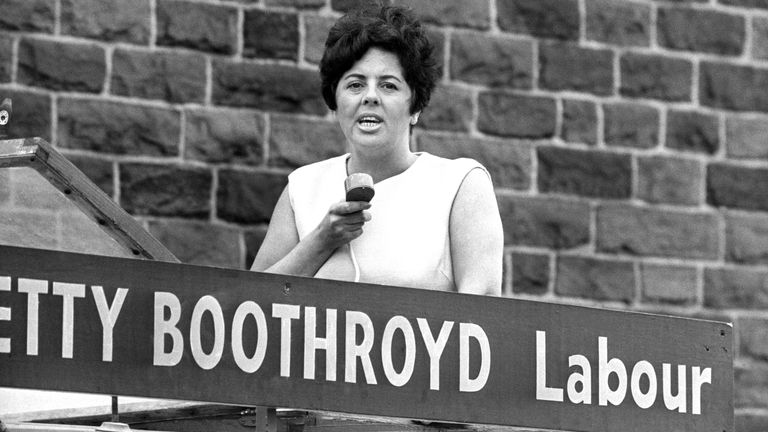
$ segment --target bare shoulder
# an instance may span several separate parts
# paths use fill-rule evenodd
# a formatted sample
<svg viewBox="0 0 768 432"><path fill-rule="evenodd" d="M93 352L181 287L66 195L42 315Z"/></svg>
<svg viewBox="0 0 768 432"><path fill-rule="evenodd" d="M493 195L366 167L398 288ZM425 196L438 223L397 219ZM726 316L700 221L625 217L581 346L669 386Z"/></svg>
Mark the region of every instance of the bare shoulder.
<svg viewBox="0 0 768 432"><path fill-rule="evenodd" d="M481 294L500 295L503 259L503 231L493 186L487 171L477 168L467 173L457 193L450 215L450 240L454 277L459 292Z"/></svg>

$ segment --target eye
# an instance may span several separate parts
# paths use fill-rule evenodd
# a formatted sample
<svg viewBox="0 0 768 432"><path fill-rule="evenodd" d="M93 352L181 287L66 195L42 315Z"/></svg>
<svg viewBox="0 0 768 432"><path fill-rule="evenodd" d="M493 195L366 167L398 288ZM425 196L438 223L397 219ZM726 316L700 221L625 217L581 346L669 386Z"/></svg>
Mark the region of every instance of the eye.
<svg viewBox="0 0 768 432"><path fill-rule="evenodd" d="M399 88L393 83L389 82L385 82L381 84L382 88L389 90L396 90Z"/></svg>
<svg viewBox="0 0 768 432"><path fill-rule="evenodd" d="M347 86L348 89L353 89L355 90L363 88L363 84L359 81L351 81Z"/></svg>

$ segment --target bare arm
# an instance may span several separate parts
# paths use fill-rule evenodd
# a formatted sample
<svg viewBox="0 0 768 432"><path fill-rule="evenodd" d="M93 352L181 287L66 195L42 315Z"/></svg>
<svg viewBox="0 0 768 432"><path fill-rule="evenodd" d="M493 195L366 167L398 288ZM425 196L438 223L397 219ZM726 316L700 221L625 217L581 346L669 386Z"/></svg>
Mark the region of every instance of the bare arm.
<svg viewBox="0 0 768 432"><path fill-rule="evenodd" d="M459 189L451 210L450 221L450 242L454 279L459 292L475 294L500 295L502 284L503 252L503 230L495 194L489 177L483 170L473 169L465 178Z"/></svg>
<svg viewBox="0 0 768 432"><path fill-rule="evenodd" d="M342 202L334 204L318 227L300 241L295 222L295 218L286 187L283 191L275 207L267 233L250 270L301 276L313 276L337 248L362 234L362 225L371 218L368 212L360 211L369 208L370 204L363 202Z"/></svg>

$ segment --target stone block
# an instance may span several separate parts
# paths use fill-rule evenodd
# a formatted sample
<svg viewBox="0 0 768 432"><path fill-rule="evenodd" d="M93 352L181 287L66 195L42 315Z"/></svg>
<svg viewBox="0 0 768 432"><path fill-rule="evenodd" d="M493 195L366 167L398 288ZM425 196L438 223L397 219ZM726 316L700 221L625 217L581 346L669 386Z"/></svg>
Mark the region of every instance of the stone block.
<svg viewBox="0 0 768 432"><path fill-rule="evenodd" d="M320 91L320 79L317 71L297 68L292 66L270 64L266 65L237 63L225 61L213 61L213 79L212 96L214 104L254 108L262 110L323 115L328 112Z"/></svg>
<svg viewBox="0 0 768 432"><path fill-rule="evenodd" d="M557 274L555 284L555 293L562 296L608 301L619 301L631 304L635 297L635 274L632 262L605 260L575 256L557 256Z"/></svg>
<svg viewBox="0 0 768 432"><path fill-rule="evenodd" d="M629 2L625 3L611 0L588 0L586 4L586 39L622 46L642 46L646 47L650 45L650 35L651 23L650 19L651 9L649 5Z"/></svg>
<svg viewBox="0 0 768 432"><path fill-rule="evenodd" d="M586 245L590 239L590 209L588 203L557 199L548 199L499 195L497 199L504 229L505 245L518 245L542 247L553 249L570 249Z"/></svg>
<svg viewBox="0 0 768 432"><path fill-rule="evenodd" d="M263 242L267 232L268 226L266 225L256 226L254 229L243 232L246 250L246 255L245 268L250 269L257 254Z"/></svg>
<svg viewBox="0 0 768 432"><path fill-rule="evenodd" d="M579 40L579 27L580 17L578 0L498 0L496 6L499 26L502 31L529 34L538 37L565 40Z"/></svg>
<svg viewBox="0 0 768 432"><path fill-rule="evenodd" d="M157 44L167 46L179 46L213 53L226 54L233 54L237 51L238 37L237 31L238 25L238 13L236 8L222 5L174 0L157 0L156 9L157 31Z"/></svg>
<svg viewBox="0 0 768 432"><path fill-rule="evenodd" d="M656 99L668 101L690 101L692 93L693 65L689 60L679 59L663 56L633 53L624 53L620 59L620 92L623 96Z"/></svg>
<svg viewBox="0 0 768 432"><path fill-rule="evenodd" d="M219 181L216 196L217 216L224 221L250 225L264 224L269 222L276 203L287 183L287 175L267 172L258 173L224 169L219 172Z"/></svg>
<svg viewBox="0 0 768 432"><path fill-rule="evenodd" d="M271 119L270 140L270 159L269 164L275 166L295 168L308 164L346 153L347 142L337 123L323 120L314 120L285 115L273 115Z"/></svg>
<svg viewBox="0 0 768 432"><path fill-rule="evenodd" d="M538 188L541 193L560 193L607 199L626 199L630 197L631 191L631 163L629 155L595 151L585 151L554 147L542 146L537 148L538 166Z"/></svg>
<svg viewBox="0 0 768 432"><path fill-rule="evenodd" d="M723 163L710 163L707 168L707 201L710 205L753 210L768 211L768 196L765 192L768 188L768 169L731 165Z"/></svg>
<svg viewBox="0 0 768 432"><path fill-rule="evenodd" d="M170 220L166 221L149 221L149 232L172 252L182 263L238 269L242 269L240 231L232 228L202 222Z"/></svg>
<svg viewBox="0 0 768 432"><path fill-rule="evenodd" d="M451 40L450 71L451 79L489 86L531 89L532 85L533 69L533 42L526 40L514 40L486 35L479 33L458 33L453 33Z"/></svg>
<svg viewBox="0 0 768 432"><path fill-rule="evenodd" d="M107 160L86 156L67 154L66 158L76 166L81 171L108 196L113 197L115 189L114 186L114 171L113 162Z"/></svg>
<svg viewBox="0 0 768 432"><path fill-rule="evenodd" d="M106 70L106 60L104 48L96 45L22 38L19 45L18 62L18 81L23 84L47 88L52 90L100 93L104 85Z"/></svg>
<svg viewBox="0 0 768 432"><path fill-rule="evenodd" d="M700 104L707 106L737 111L757 111L768 112L768 69L759 69L746 66L702 61L700 65L699 92Z"/></svg>
<svg viewBox="0 0 768 432"><path fill-rule="evenodd" d="M422 22L446 26L466 27L482 29L488 29L490 26L490 3L485 0L392 0L393 4L406 6L412 9Z"/></svg>
<svg viewBox="0 0 768 432"><path fill-rule="evenodd" d="M745 317L743 316L738 318L735 327L737 331L738 345L739 349L738 354L741 357L764 362L768 362L768 319L754 317ZM761 374L762 378L760 381L768 384L768 374ZM768 408L768 394L763 396L764 408Z"/></svg>
<svg viewBox="0 0 768 432"><path fill-rule="evenodd" d="M469 132L472 127L474 106L472 92L464 88L445 86L438 86L433 93L429 105L422 112L416 127L421 129L455 131L458 132Z"/></svg>
<svg viewBox="0 0 768 432"><path fill-rule="evenodd" d="M245 11L244 25L244 38L243 55L247 57L270 58L294 60L298 59L299 35L299 28L298 15L294 13L270 12L255 9Z"/></svg>
<svg viewBox="0 0 768 432"><path fill-rule="evenodd" d="M548 255L540 254L518 253L512 252L512 293L517 294L543 295L548 292L550 273L550 260Z"/></svg>
<svg viewBox="0 0 768 432"><path fill-rule="evenodd" d="M695 303L697 296L697 273L695 267L676 266L641 263L640 268L640 285L643 302L682 305L689 305Z"/></svg>
<svg viewBox="0 0 768 432"><path fill-rule="evenodd" d="M336 21L337 18L314 15L304 15L304 34L305 50L304 59L309 63L319 64L322 58L324 51L326 39L331 28Z"/></svg>
<svg viewBox="0 0 768 432"><path fill-rule="evenodd" d="M520 190L530 190L532 170L532 147L530 143L523 141L448 137L440 135L420 134L417 138L418 148L420 150L451 159L465 157L474 159L481 163L489 171L493 184L497 188L508 188Z"/></svg>
<svg viewBox="0 0 768 432"><path fill-rule="evenodd" d="M229 109L207 108L209 109L190 109L185 112L185 158L212 163L231 163L251 165L257 165L263 163L265 143L264 138L266 130L264 115L249 111Z"/></svg>
<svg viewBox="0 0 768 432"><path fill-rule="evenodd" d="M706 307L717 309L740 309L759 310L768 308L768 272L760 270L735 267L737 268L706 268L704 274L704 303Z"/></svg>
<svg viewBox="0 0 768 432"><path fill-rule="evenodd" d="M593 145L597 144L597 131L598 127L597 110L596 103L589 101L571 100L563 99L562 140L569 142L583 143Z"/></svg>
<svg viewBox="0 0 768 432"><path fill-rule="evenodd" d="M58 104L58 145L65 148L96 151L106 153L151 156L175 156L179 154L180 127L180 112L170 109L90 99L77 99L61 98Z"/></svg>
<svg viewBox="0 0 768 432"><path fill-rule="evenodd" d="M733 158L760 159L768 159L768 116L762 115L731 115L726 117L726 150L728 157Z"/></svg>
<svg viewBox="0 0 768 432"><path fill-rule="evenodd" d="M753 58L763 60L768 59L768 17L752 16L752 50L751 54ZM768 5L767 1L765 5Z"/></svg>
<svg viewBox="0 0 768 432"><path fill-rule="evenodd" d="M745 32L746 23L743 16L706 9L697 9L685 7L659 7L657 14L657 34L659 45L670 49L692 51L715 54L739 56L743 51L746 37Z"/></svg>
<svg viewBox="0 0 768 432"><path fill-rule="evenodd" d="M768 394L765 390L768 386L768 367L762 364L754 364L750 365L743 365L734 367L734 407L737 409L764 409L768 408ZM751 332L764 332L763 339L768 330L763 322L762 329L748 328L754 325L747 322L752 321L759 321L754 319L742 318L738 320L736 329L739 331L739 339L742 339L744 331ZM764 339L762 342L763 346L766 342ZM744 430L739 428L738 431L741 432ZM741 326L746 325L746 329ZM746 339L751 338L747 335Z"/></svg>
<svg viewBox="0 0 768 432"><path fill-rule="evenodd" d="M557 116L557 109L555 100L547 97L516 95L493 92L480 92L478 102L478 115L477 126L480 131L491 135L522 138L549 138L554 136Z"/></svg>
<svg viewBox="0 0 768 432"><path fill-rule="evenodd" d="M137 163L123 163L119 165L120 193L120 203L125 210L134 215L144 215L206 219L210 218L211 206L212 173L209 169L189 168L179 166Z"/></svg>
<svg viewBox="0 0 768 432"><path fill-rule="evenodd" d="M718 0L718 2L724 4L728 5L744 7L749 8L753 8L768 9L768 0Z"/></svg>
<svg viewBox="0 0 768 432"><path fill-rule="evenodd" d="M704 175L701 162L694 160L659 155L637 156L637 185L636 190L637 198L650 203L695 206L702 203L703 197L701 192L704 179Z"/></svg>
<svg viewBox="0 0 768 432"><path fill-rule="evenodd" d="M714 214L681 212L634 207L626 204L607 204L599 207L597 213L597 250L601 252L626 254L642 256L653 256L695 259L717 259L719 247L718 220Z"/></svg>
<svg viewBox="0 0 768 432"><path fill-rule="evenodd" d="M613 67L613 59L614 55L611 50L582 48L575 44L555 43L540 43L539 48L539 83L542 88L557 91L566 90L591 93L604 96L613 94L614 90Z"/></svg>
<svg viewBox="0 0 768 432"><path fill-rule="evenodd" d="M128 2L119 0L61 0L61 34L97 39L114 42L124 42L145 45L149 43L151 19L150 0L133 0Z"/></svg>
<svg viewBox="0 0 768 432"><path fill-rule="evenodd" d="M648 149L658 145L659 131L659 112L655 107L631 103L620 102L603 105L604 115L604 138L606 145Z"/></svg>
<svg viewBox="0 0 768 432"><path fill-rule="evenodd" d="M114 51L111 85L111 93L118 95L148 99L160 99L176 103L203 103L205 99L206 75L206 60L202 55L182 53L169 53L127 50L118 48Z"/></svg>
<svg viewBox="0 0 768 432"><path fill-rule="evenodd" d="M14 38L9 35L0 34L0 82L10 82L12 77L13 58L12 58L14 42Z"/></svg>
<svg viewBox="0 0 768 432"><path fill-rule="evenodd" d="M269 6L286 7L290 7L302 9L315 9L322 8L326 4L326 0L266 0L266 5Z"/></svg>
<svg viewBox="0 0 768 432"><path fill-rule="evenodd" d="M0 29L14 31L37 32L53 34L55 28L56 0L3 0L3 12L0 16Z"/></svg>
<svg viewBox="0 0 768 432"><path fill-rule="evenodd" d="M51 118L52 104L50 96L41 94L24 91L9 90L3 89L0 94L1 99L8 98L12 99L12 113L11 118L5 127L6 139L21 138L40 137L50 142L51 140Z"/></svg>
<svg viewBox="0 0 768 432"><path fill-rule="evenodd" d="M726 235L725 239L726 243L726 260L732 262L743 264L750 264L763 265L768 264L768 215L761 213L742 213L726 212L725 217Z"/></svg>
<svg viewBox="0 0 768 432"><path fill-rule="evenodd" d="M690 111L681 111L672 109L667 114L667 124L666 147L678 150L710 154L715 154L719 148L719 122L718 117L714 115Z"/></svg>
<svg viewBox="0 0 768 432"><path fill-rule="evenodd" d="M331 0L331 6L333 10L344 12L347 12L351 10L356 9L367 7L378 7L378 5L386 5L391 4L391 0Z"/></svg>

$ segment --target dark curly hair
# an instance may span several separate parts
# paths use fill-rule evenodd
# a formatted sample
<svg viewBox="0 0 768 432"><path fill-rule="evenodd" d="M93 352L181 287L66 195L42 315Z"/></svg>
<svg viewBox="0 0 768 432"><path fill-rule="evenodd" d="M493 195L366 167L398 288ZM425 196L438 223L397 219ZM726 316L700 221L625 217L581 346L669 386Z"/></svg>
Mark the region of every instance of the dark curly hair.
<svg viewBox="0 0 768 432"><path fill-rule="evenodd" d="M375 47L395 54L398 58L404 74L404 79L411 89L413 94L410 110L411 114L421 111L427 106L439 76L439 67L433 56L434 47L427 37L420 23L409 9L396 6L377 6L350 12L339 19L330 30L325 45L325 49L320 65L322 95L328 107L335 111L337 107L335 97L336 88L341 78L370 48Z"/></svg>

